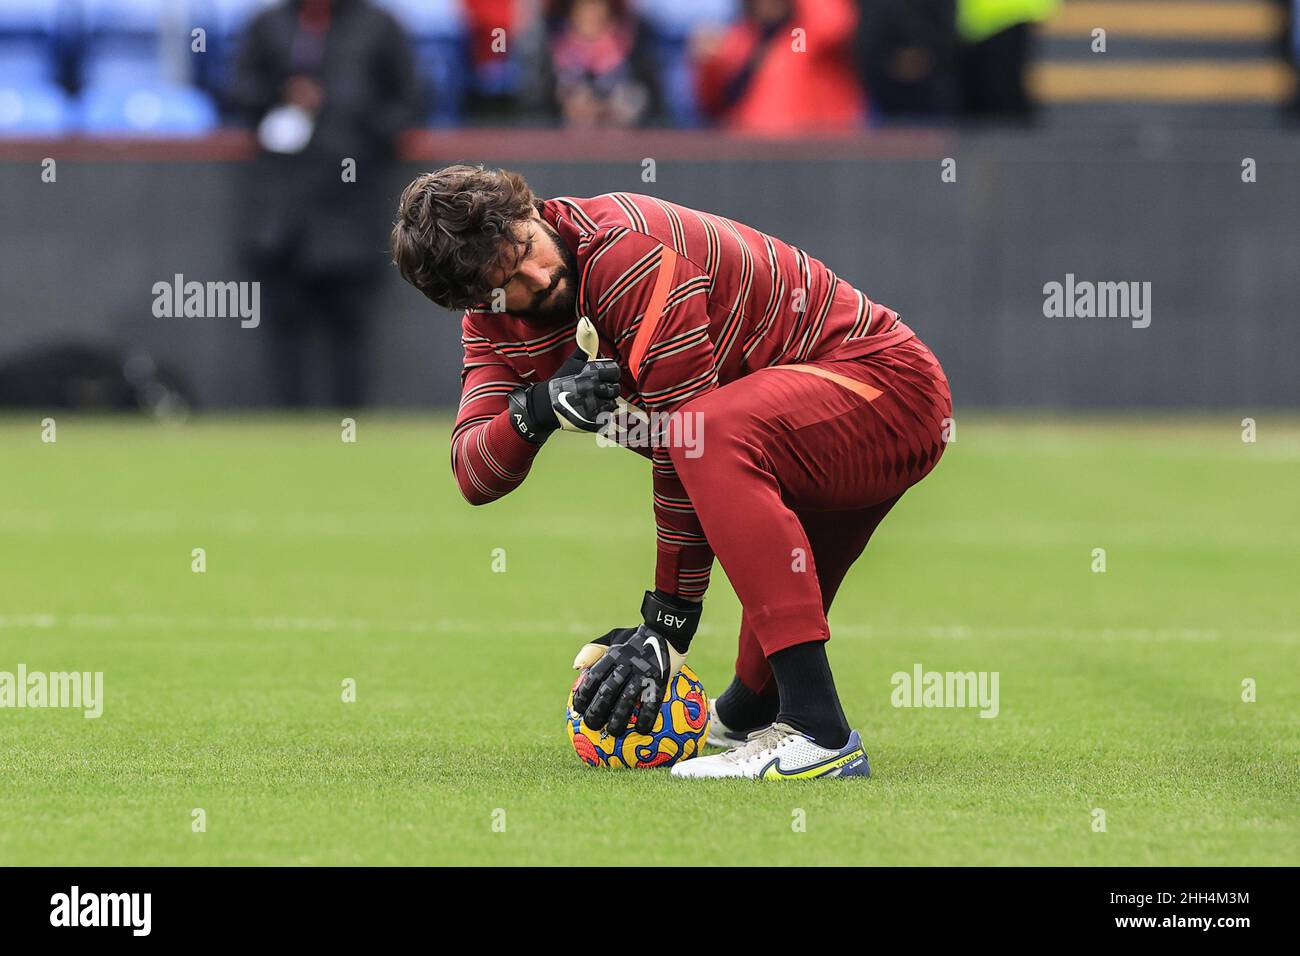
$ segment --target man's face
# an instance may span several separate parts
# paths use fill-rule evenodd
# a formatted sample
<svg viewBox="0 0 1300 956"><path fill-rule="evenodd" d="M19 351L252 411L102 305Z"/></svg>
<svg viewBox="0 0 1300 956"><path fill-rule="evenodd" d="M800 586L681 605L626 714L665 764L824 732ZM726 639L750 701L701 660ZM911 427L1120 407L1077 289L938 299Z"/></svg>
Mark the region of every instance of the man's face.
<svg viewBox="0 0 1300 956"><path fill-rule="evenodd" d="M578 273L576 257L563 243L553 228L535 210L532 218L519 224L517 229L519 258L512 270L507 270L495 278L494 285L505 291L505 308L508 312L536 321L557 323L573 319Z"/></svg>

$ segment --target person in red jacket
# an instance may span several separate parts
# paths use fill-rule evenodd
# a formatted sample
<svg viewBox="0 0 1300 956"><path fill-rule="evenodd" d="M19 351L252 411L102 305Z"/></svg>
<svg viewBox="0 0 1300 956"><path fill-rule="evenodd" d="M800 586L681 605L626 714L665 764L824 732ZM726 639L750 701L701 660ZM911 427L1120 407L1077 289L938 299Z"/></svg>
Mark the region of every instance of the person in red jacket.
<svg viewBox="0 0 1300 956"><path fill-rule="evenodd" d="M867 106L853 57L858 12L852 0L746 0L744 19L720 33L702 33L693 41L697 65L697 95L703 110L725 128L769 134L781 134L852 129L863 124Z"/></svg>
<svg viewBox="0 0 1300 956"><path fill-rule="evenodd" d="M684 761L672 769L679 776L800 777L867 775L869 768L860 737L846 722L825 654L828 610L840 583L879 523L907 489L928 474L941 456L952 404L948 384L936 359L894 311L870 299L806 252L738 222L648 196L619 192L588 198L538 199L517 173L458 165L420 176L404 191L390 242L403 277L439 306L464 308L462 398L451 440L452 465L461 491L473 505L495 501L522 483L546 440L558 429L607 432L620 398L658 423L634 449L651 460L657 555L654 589L644 595L641 626L612 630L578 655L587 670L573 697L588 726L620 735L632 720L648 731L668 682L681 666L697 626L715 555L744 606L734 681L711 709L710 741L733 747L729 753Z"/></svg>

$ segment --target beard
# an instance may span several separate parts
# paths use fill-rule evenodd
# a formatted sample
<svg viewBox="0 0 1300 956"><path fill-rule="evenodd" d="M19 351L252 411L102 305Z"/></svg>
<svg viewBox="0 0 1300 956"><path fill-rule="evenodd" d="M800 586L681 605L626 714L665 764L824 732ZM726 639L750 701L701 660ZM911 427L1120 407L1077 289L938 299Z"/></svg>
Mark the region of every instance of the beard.
<svg viewBox="0 0 1300 956"><path fill-rule="evenodd" d="M558 325L576 319L575 313L578 267L576 256L563 242L558 233L547 222L542 221L541 226L546 233L562 263L554 272L550 286L536 295L529 306L513 313L532 322Z"/></svg>

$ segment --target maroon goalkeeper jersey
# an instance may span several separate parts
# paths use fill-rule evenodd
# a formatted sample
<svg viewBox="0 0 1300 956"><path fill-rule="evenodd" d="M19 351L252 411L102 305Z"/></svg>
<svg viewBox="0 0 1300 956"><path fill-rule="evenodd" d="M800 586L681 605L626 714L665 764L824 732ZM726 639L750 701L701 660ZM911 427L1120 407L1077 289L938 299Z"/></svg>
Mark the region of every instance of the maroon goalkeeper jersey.
<svg viewBox="0 0 1300 956"><path fill-rule="evenodd" d="M643 195L613 193L586 199L563 197L545 201L542 214L576 256L580 273L575 315L562 325L540 325L484 307L467 310L462 319L462 395L451 441L452 468L464 497L475 505L495 500L522 483L540 447L523 440L508 419L506 396L516 387L548 379L575 349L575 329L579 316L589 316L600 334L600 356L614 359L622 369L621 396L649 412L672 413L699 396L760 368L866 355L914 336L895 312L870 299L805 252L738 222ZM655 587L680 596L698 598L707 588L713 555L665 447L638 449L653 461L653 497L658 549Z"/></svg>

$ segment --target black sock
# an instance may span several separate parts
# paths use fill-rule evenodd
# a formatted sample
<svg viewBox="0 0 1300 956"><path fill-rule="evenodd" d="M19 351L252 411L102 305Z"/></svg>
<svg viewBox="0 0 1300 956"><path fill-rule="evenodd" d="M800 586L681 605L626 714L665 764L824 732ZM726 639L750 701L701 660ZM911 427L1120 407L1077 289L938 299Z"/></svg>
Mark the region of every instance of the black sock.
<svg viewBox="0 0 1300 956"><path fill-rule="evenodd" d="M771 655L768 659L777 681L780 698L780 709L776 719L811 737L820 746L831 749L840 749L847 741L850 729L840 704L825 651L825 641L818 640L792 646Z"/></svg>
<svg viewBox="0 0 1300 956"><path fill-rule="evenodd" d="M733 677L731 684L715 702L720 720L732 731L744 733L769 725L775 720L779 707L778 697L774 694L766 695L757 694L740 681L739 677Z"/></svg>

